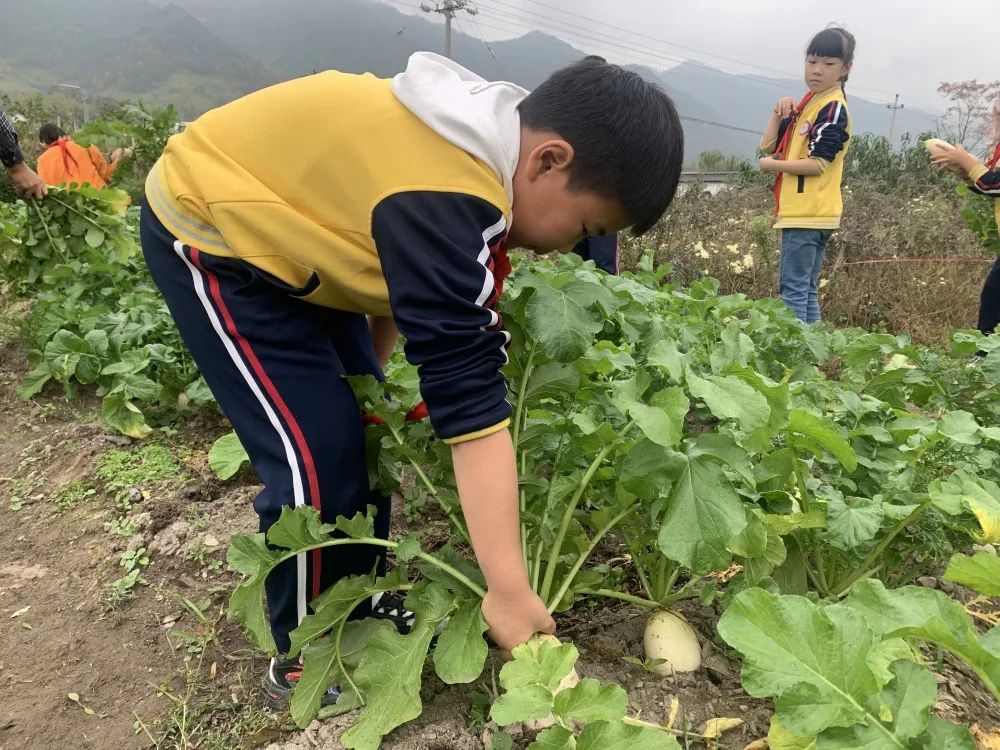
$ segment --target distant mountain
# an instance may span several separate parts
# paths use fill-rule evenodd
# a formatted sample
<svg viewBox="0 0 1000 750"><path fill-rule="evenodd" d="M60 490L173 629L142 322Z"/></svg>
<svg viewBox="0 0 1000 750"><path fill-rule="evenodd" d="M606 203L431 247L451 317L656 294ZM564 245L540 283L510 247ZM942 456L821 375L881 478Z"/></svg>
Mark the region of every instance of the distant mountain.
<svg viewBox="0 0 1000 750"><path fill-rule="evenodd" d="M0 0L0 85L5 93L17 94L29 90L46 91L60 81L82 86L88 96L112 98L140 97L159 104L171 102L189 116L278 79L262 62L226 43L182 8L175 5L158 6L144 0Z"/></svg>
<svg viewBox="0 0 1000 750"><path fill-rule="evenodd" d="M329 68L389 76L403 69L410 54L421 49L441 51L443 25L371 0L80 0L0 0L0 92L45 91L60 80L82 85L92 94L110 97L139 97L158 103L174 102L186 118L270 83ZM805 88L800 81L731 74L694 62L686 62L666 71L632 65L641 75L662 85L673 97L684 120L688 162L706 149L752 157L763 123L779 96L799 96ZM488 43L457 31L452 35L455 60L488 78L506 79L532 89L553 71L588 53L538 30L517 38ZM854 97L848 89L856 132L888 133L889 115L884 105ZM922 132L934 124L928 116L909 108L898 112L896 132Z"/></svg>

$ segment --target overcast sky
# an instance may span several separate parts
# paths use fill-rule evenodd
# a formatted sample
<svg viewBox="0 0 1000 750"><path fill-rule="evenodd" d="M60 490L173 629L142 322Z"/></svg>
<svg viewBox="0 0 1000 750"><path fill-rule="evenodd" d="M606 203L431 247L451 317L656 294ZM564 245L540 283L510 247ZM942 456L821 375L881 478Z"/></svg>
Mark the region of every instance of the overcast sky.
<svg viewBox="0 0 1000 750"><path fill-rule="evenodd" d="M558 36L586 51L601 53L612 61L639 63L661 68L671 68L679 58L692 58L728 71L778 76L777 70L800 78L804 49L811 35L831 22L840 22L857 37L856 61L848 91L874 101L890 100L897 91L902 103L939 113L947 106L935 91L940 82L977 78L981 81L1000 79L1000 0L839 0L828 2L775 0L475 0L479 13L474 17L458 16L457 29L489 39L510 38L535 29ZM404 12L419 0L388 0ZM769 69L765 70L721 59L714 55Z"/></svg>

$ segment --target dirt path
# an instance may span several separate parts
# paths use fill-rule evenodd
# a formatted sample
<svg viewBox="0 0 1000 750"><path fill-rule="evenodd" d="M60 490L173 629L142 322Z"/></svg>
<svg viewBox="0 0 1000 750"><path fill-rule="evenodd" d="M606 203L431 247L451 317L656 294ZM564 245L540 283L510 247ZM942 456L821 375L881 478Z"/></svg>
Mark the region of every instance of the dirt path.
<svg viewBox="0 0 1000 750"><path fill-rule="evenodd" d="M119 491L138 501L125 513L94 473L102 457L113 451L123 452L122 439L105 434L94 399L84 398L68 403L57 397L34 403L17 399L13 390L22 369L23 354L8 345L0 350L0 544L0 702L0 750L113 748L125 750L155 745L137 719L159 740L172 732L157 719L169 715L173 703L157 687L183 695L187 648L166 636L173 629L204 630L204 626L178 604L171 592L216 607L223 602L231 582L220 561L230 533L252 522L247 502L248 488L236 488L225 494L185 468L185 478L139 484ZM148 585L134 587L134 595L112 607L106 587L124 574L119 561L126 548L147 547L151 562L141 572ZM232 692L224 680L243 677L244 661L234 658L215 670L221 692ZM109 532L107 525L122 514L137 521L136 533L128 537ZM228 652L246 647L237 629L226 625L217 637Z"/></svg>

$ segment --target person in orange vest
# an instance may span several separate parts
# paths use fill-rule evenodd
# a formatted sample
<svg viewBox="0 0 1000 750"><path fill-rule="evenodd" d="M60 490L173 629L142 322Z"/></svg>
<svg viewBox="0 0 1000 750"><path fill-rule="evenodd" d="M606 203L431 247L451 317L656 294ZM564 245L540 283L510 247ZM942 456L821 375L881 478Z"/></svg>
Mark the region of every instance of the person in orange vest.
<svg viewBox="0 0 1000 750"><path fill-rule="evenodd" d="M121 158L131 153L130 149L116 149L109 164L99 149L93 145L86 148L72 141L58 125L50 123L42 126L39 131L39 139L46 149L38 159L37 171L40 177L49 185L59 185L73 183L80 185L87 184L92 187L101 189L106 187Z"/></svg>

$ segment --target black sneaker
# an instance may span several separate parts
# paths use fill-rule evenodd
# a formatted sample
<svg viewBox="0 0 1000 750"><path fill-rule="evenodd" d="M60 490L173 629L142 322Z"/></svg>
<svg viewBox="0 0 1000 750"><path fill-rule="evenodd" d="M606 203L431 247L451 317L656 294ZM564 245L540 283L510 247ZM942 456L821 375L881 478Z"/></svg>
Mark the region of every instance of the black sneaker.
<svg viewBox="0 0 1000 750"><path fill-rule="evenodd" d="M396 626L398 632L403 635L409 634L412 629L415 619L414 613L405 608L404 597L396 592L380 592L372 596L372 608L371 617L389 620Z"/></svg>
<svg viewBox="0 0 1000 750"><path fill-rule="evenodd" d="M265 695L264 700L265 706L274 711L287 711L289 698L291 693L302 674L302 665L297 657L287 658L281 658L273 657L265 674L263 681ZM321 707L335 704L340 696L340 690L335 686L331 686L321 700Z"/></svg>

